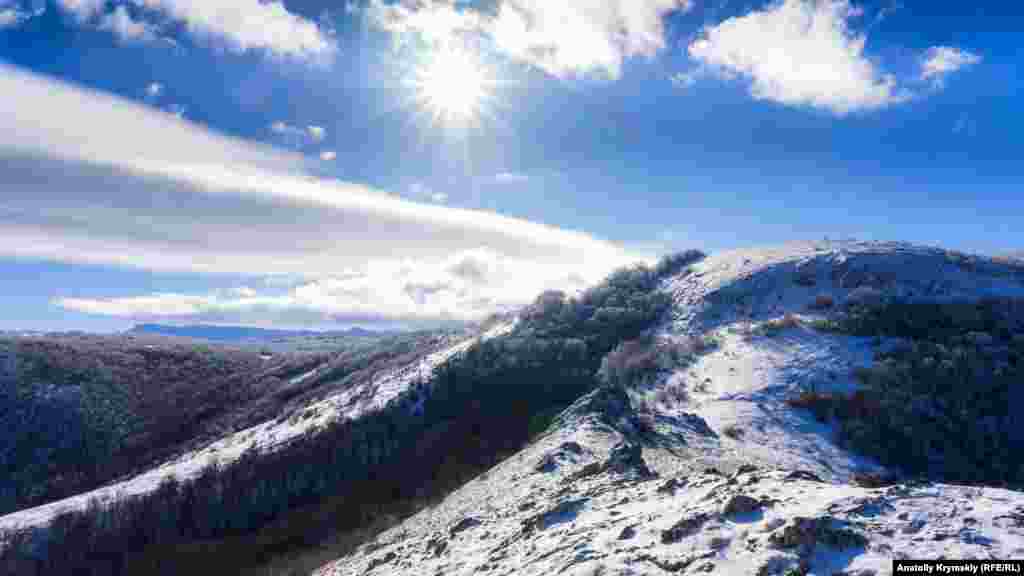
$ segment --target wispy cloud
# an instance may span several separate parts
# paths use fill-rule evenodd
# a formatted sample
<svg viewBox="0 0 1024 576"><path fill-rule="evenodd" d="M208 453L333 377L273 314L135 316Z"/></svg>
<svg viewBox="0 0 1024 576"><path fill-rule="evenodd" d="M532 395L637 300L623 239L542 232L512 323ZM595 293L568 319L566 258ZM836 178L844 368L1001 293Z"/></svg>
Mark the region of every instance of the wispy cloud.
<svg viewBox="0 0 1024 576"><path fill-rule="evenodd" d="M674 11L689 10L691 0L569 0L557 2L546 0L500 0L486 3L486 9L475 10L449 0L404 0L391 4L373 0L369 12L372 22L402 38L415 35L429 42L445 43L460 35L481 36L487 38L496 49L507 56L560 78L593 74L613 79L620 77L624 60L634 57L650 57L666 47L663 17Z"/></svg>
<svg viewBox="0 0 1024 576"><path fill-rule="evenodd" d="M305 128L289 124L283 121L275 121L268 127L271 133L277 137L287 145L297 148L322 142L325 138L327 133L324 127L312 125Z"/></svg>
<svg viewBox="0 0 1024 576"><path fill-rule="evenodd" d="M740 76L750 81L750 93L756 98L797 106L807 106L827 110L838 115L886 107L909 99L910 95L898 87L896 77L880 69L864 55L865 36L852 31L851 20L862 13L846 0L785 0L707 28L687 47L691 58L726 77Z"/></svg>
<svg viewBox="0 0 1024 576"><path fill-rule="evenodd" d="M503 172L495 175L495 180L500 183L509 184L518 184L527 183L529 180L529 176L525 174L516 172Z"/></svg>
<svg viewBox="0 0 1024 576"><path fill-rule="evenodd" d="M931 48L922 56L920 79L930 81L937 86L942 86L947 76L962 69L978 64L982 60L981 56L955 47L945 46L936 46Z"/></svg>
<svg viewBox="0 0 1024 576"><path fill-rule="evenodd" d="M116 7L113 11L102 16L99 20L97 25L98 29L110 32L123 42L147 42L156 40L158 36L157 32L145 21L134 19L124 5Z"/></svg>
<svg viewBox="0 0 1024 576"><path fill-rule="evenodd" d="M262 50L274 55L314 60L321 60L330 56L336 48L332 39L317 23L287 10L282 2L257 0L110 0L57 0L58 5L82 24L91 24L111 31L126 39L144 38L147 30L152 35L155 21L167 21L183 24L188 32L204 40L220 42L235 51ZM145 17L136 17L128 9L129 5L139 15Z"/></svg>
<svg viewBox="0 0 1024 576"><path fill-rule="evenodd" d="M219 135L145 106L0 65L0 93L18 105L19 114L0 116L0 177L5 194L0 198L0 252L1 256L124 266L153 270L298 277L306 279L285 294L144 295L127 299L59 300L59 304L71 309L136 317L168 315L203 318L220 313L290 317L403 316L446 318L485 313L532 297L539 288L569 287L599 278L613 267L636 257L619 246L583 234L485 212L413 202L354 183L312 177L315 166L303 156Z"/></svg>
<svg viewBox="0 0 1024 576"><path fill-rule="evenodd" d="M45 9L45 0L33 0L30 2L19 2L16 0L0 0L0 30L17 27L31 19L44 13Z"/></svg>

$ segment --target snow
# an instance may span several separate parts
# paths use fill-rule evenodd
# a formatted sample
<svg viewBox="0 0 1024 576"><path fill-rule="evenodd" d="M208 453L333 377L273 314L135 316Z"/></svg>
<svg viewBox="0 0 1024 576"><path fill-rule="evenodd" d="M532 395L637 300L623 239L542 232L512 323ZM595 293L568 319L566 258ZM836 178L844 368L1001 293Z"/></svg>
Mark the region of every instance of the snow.
<svg viewBox="0 0 1024 576"><path fill-rule="evenodd" d="M292 418L268 421L232 434L208 445L202 449L189 453L130 479L44 505L16 512L0 517L0 531L43 525L64 510L83 510L93 498L102 501L145 494L154 491L163 479L170 476L182 480L194 477L215 461L226 464L238 459L247 449L255 448L262 452L272 451L305 434L340 418L356 419L383 407L422 377L429 375L432 369L452 356L466 349L479 339L487 339L509 332L514 323L506 322L493 327L478 336L461 338L443 345L439 349L424 356L416 364L385 371L368 381L359 382L352 387L306 407L302 414ZM290 384L297 384L317 375L323 367L318 367L291 379Z"/></svg>
<svg viewBox="0 0 1024 576"><path fill-rule="evenodd" d="M674 297L673 318L659 334L666 338L698 334L714 338L721 345L691 366L668 376L667 385L684 386L690 398L676 409L702 417L714 430L739 429L743 435L737 438L722 435L720 447L712 449L745 461L811 470L824 478L848 482L854 473L879 471L878 464L837 447L833 430L813 420L809 414L787 407L786 400L804 391L853 391L859 384L850 376L855 367L871 366L874 349L869 339L816 332L809 321L826 316L830 311L808 308L818 295L830 295L838 307L859 286L874 286L887 296L942 301L957 299L975 300L987 296L1024 296L1024 276L1011 267L977 259L966 269L963 255L904 243L847 242L797 243L775 247L736 250L704 259L693 266L693 272L669 279L663 288ZM756 327L789 315L803 322L774 336L759 336ZM889 348L895 341L886 338L877 349Z"/></svg>
<svg viewBox="0 0 1024 576"><path fill-rule="evenodd" d="M642 457L658 477L646 480L607 470L579 477L589 464L606 462L617 443L640 442L636 426L625 419L611 429L595 417L566 410L547 434L430 507L387 530L355 552L317 570L317 576L365 575L657 575L670 573L781 574L804 563L811 574L888 574L892 558L1011 558L1024 556L1024 492L931 483L872 488L853 485L853 475L882 467L839 446L833 430L785 402L802 391L854 390L853 368L870 365L876 349L895 343L816 332L807 322L831 313L808 308L818 295L830 295L840 307L858 287L869 286L888 296L940 301L1000 295L1024 297L1024 268L903 243L811 242L727 252L707 258L661 285L674 299L672 318L657 330L657 338L709 337L719 345L654 385L684 387L685 399L652 405L657 442L644 440ZM355 418L386 404L441 362L471 346L467 338L424 357L416 363L383 373L310 407L310 418L261 425L122 485L91 494L151 490L164 474L198 470L212 452L231 459L252 442L266 450L332 418ZM61 506L83 506L89 495L0 518L0 528L41 522ZM755 328L789 314L804 321L773 335L762 335ZM754 498L755 510L726 514L726 504L740 497ZM514 324L504 322L479 337L488 339L510 331ZM634 390L634 396L650 395L653 390Z"/></svg>
<svg viewBox="0 0 1024 576"><path fill-rule="evenodd" d="M987 259L967 257L942 249L892 242L843 241L839 242L803 242L769 247L734 250L711 256L693 265L693 274L674 276L664 287L675 299L672 329L678 333L701 333L708 329L745 320L763 320L780 317L788 312L809 314L808 305L820 294L830 294L839 305L859 286L873 286L892 296L940 301L998 296L1024 297L1024 267L1003 264ZM813 285L797 283L800 276L813 280Z"/></svg>
<svg viewBox="0 0 1024 576"><path fill-rule="evenodd" d="M371 545L320 569L316 576L365 575L371 565L378 564L371 575L442 574L449 576L487 573L546 576L550 574L611 575L686 573L755 574L763 567L776 566L778 575L806 560L812 574L861 573L864 569L887 575L892 558L1013 558L1024 552L1024 494L999 489L941 485L870 488L789 477L785 469L765 468L734 474L696 472L663 476L647 481L623 480L610 472L575 481L568 478L588 463L601 460L621 437L578 428L547 437L450 495L444 502L381 534ZM868 543L843 550L821 540L799 549L774 543L798 518L817 519L864 536ZM553 472L537 472L532 465L565 441L575 441L586 448L579 462L565 462ZM752 513L724 514L725 503L738 494L766 503ZM698 518L699 529L668 542L663 535L682 520ZM464 518L475 518L479 524L453 534L450 528ZM658 490L674 477L683 485L674 491ZM447 544L439 554L432 540ZM546 510L550 512L539 525L535 519ZM532 532L523 528L531 524L538 526Z"/></svg>
<svg viewBox="0 0 1024 576"><path fill-rule="evenodd" d="M896 343L815 332L808 322L831 312L808 308L819 294L829 294L840 307L858 286L872 286L886 296L941 301L998 296L1024 296L1024 277L1020 269L937 249L897 243L814 242L728 252L707 258L661 286L674 298L673 318L658 330L658 338L707 337L716 339L718 347L634 396L649 396L660 386L683 386L686 399L653 404L655 428L671 445L645 444L644 459L661 476L651 481L628 481L607 472L581 479L571 475L607 458L613 446L632 433L628 426L612 432L589 418L561 418L559 427L430 508L386 531L362 549L320 569L317 576L426 574L625 575L680 573L781 574L804 563L810 574L888 574L892 558L1014 558L1024 553L1024 492L938 484L868 488L851 483L855 473L881 471L880 465L838 447L833 430L785 401L803 390L850 391L859 385L850 375L855 366L870 366L874 352ZM806 525L863 536L867 541L844 549L830 545L827 536L792 548L784 543ZM724 515L723 506L735 496L749 496L764 504L754 513ZM757 326L792 314L803 321L772 336L758 335ZM448 529L469 516L480 524L454 534ZM664 536L675 525L698 527L674 540ZM583 449L571 458L558 448L565 442L577 442ZM681 482L676 490L657 490L672 478ZM698 423L705 422L716 435L701 433ZM725 473L702 472L710 465Z"/></svg>

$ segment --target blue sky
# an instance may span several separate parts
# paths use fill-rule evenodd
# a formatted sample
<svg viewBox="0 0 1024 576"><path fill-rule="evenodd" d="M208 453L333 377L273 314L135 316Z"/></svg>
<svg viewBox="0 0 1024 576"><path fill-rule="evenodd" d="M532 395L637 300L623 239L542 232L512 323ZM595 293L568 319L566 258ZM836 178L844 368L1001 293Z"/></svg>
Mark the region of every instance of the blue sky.
<svg viewBox="0 0 1024 576"><path fill-rule="evenodd" d="M710 251L830 236L919 242L994 254L1024 246L1020 158L1024 157L1019 73L1023 9L1010 2L983 3L693 0L583 0L554 3L537 0L261 3L256 0L0 0L0 224L0 265L7 307L0 328L118 330L143 320L316 326L425 323L471 319L522 303L544 288L578 289L625 262L691 246Z"/></svg>

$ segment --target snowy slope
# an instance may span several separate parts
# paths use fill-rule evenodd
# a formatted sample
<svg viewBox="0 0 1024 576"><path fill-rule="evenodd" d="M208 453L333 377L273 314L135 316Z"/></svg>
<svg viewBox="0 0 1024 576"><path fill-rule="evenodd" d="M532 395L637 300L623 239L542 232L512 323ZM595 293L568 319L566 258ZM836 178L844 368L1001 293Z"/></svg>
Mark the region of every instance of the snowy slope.
<svg viewBox="0 0 1024 576"><path fill-rule="evenodd" d="M23 510L0 517L0 531L43 525L62 511L84 509L93 498L103 501L153 492L163 479L170 476L180 479L193 478L214 461L226 464L237 459L250 447L265 452L270 451L290 441L340 418L354 419L381 408L449 357L463 351L479 339L491 338L512 330L513 323L503 323L492 327L478 336L453 339L430 351L413 364L385 371L307 407L300 418L273 420L236 432L201 449L187 454L128 480L34 508ZM323 371L331 368L326 364L292 379L291 384L296 384L319 375Z"/></svg>
<svg viewBox="0 0 1024 576"><path fill-rule="evenodd" d="M881 470L877 464L841 449L829 428L784 402L799 390L850 389L858 384L849 376L853 367L870 365L875 347L894 344L816 332L805 323L766 337L757 328L790 314L807 321L830 313L828 309L811 309L818 296L828 295L838 308L851 299L899 297L923 300L975 299L992 295L1024 297L1024 268L1007 263L899 243L836 242L799 244L728 252L707 258L663 285L674 301L672 320L658 330L658 338L713 337L719 345L689 366L668 375L651 389L629 391L634 401L664 386L684 388L685 398L652 403L654 434L644 433L626 395L617 400L584 398L555 422L549 434L449 496L443 503L409 518L354 553L320 569L319 576L358 574L555 574L606 575L686 573L779 574L800 566L809 574L887 574L893 557L1010 558L1024 554L1024 493L938 484L868 488L852 484L854 473Z"/></svg>

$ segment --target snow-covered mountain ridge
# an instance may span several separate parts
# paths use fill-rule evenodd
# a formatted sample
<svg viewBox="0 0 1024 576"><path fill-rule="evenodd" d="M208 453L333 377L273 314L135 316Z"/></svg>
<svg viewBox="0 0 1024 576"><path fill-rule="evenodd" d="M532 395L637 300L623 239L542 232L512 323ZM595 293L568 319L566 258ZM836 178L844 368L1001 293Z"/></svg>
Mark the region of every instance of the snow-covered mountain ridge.
<svg viewBox="0 0 1024 576"><path fill-rule="evenodd" d="M703 259L658 286L672 298L671 317L652 331L658 340L672 342L700 336L717 344L691 362L628 391L602 388L582 399L556 419L545 436L455 492L437 506L418 513L351 554L323 567L317 575L380 574L575 574L598 575L710 573L729 574L887 574L893 558L1014 558L1024 553L1024 493L1006 489L908 481L874 488L864 480L894 475L894 471L843 446L834 429L791 405L790 399L804 392L849 392L863 385L853 374L873 365L877 352L900 346L900 339L859 337L821 330L816 324L854 306L884 302L975 302L990 298L1024 298L1024 265L900 243L820 242L726 252Z"/></svg>

